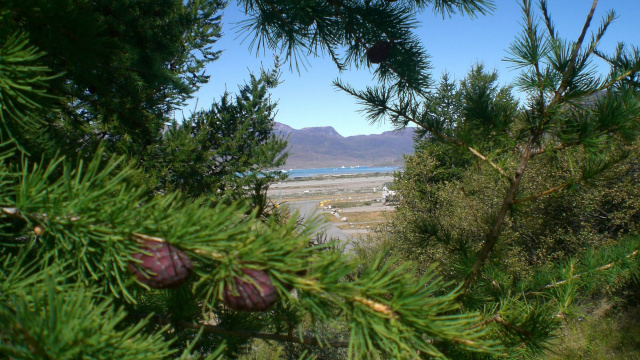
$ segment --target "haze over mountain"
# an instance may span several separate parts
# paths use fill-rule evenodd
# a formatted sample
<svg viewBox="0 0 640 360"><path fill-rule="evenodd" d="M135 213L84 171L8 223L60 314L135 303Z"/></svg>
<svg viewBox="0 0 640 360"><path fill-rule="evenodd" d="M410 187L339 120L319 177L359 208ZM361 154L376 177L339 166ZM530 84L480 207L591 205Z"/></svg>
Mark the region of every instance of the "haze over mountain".
<svg viewBox="0 0 640 360"><path fill-rule="evenodd" d="M404 163L402 156L413 152L413 138L414 128L409 128L402 132L387 131L381 134L365 135L360 135L345 137L341 135L332 127L311 127L300 129L294 129L287 125L280 123L276 123L274 132L289 136L290 151L285 168L307 168L353 166L387 166L391 165L398 166Z"/></svg>

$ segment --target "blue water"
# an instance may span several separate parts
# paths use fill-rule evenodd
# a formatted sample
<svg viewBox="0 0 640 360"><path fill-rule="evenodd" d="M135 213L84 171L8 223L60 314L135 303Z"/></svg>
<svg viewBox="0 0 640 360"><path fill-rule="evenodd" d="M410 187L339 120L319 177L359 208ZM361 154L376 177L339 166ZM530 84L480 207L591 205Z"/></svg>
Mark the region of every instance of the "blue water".
<svg viewBox="0 0 640 360"><path fill-rule="evenodd" d="M369 167L362 166L358 167L347 167L343 168L339 167L322 168L308 169L299 169L285 170L289 176L289 179L300 177L309 177L327 175L340 175L376 173L392 173L401 170L401 168L392 166L386 167Z"/></svg>

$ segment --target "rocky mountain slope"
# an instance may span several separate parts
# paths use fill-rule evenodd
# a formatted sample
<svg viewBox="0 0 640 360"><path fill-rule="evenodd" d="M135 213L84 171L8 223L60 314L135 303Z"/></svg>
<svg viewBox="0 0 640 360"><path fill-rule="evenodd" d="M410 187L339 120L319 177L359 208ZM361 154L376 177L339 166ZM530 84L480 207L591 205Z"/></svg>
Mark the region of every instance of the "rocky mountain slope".
<svg viewBox="0 0 640 360"><path fill-rule="evenodd" d="M360 135L344 137L331 127L311 127L298 130L277 122L274 131L289 137L290 150L288 159L285 168L307 168L353 166L376 166L403 165L402 154L413 153L413 129L408 129L403 132L394 132L390 131L373 135Z"/></svg>

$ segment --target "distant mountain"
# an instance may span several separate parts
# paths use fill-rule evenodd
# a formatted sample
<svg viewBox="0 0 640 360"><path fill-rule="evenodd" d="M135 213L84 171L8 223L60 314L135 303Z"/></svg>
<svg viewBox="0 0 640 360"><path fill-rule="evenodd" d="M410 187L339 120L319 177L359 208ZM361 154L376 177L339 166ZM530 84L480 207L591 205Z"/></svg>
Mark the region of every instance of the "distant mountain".
<svg viewBox="0 0 640 360"><path fill-rule="evenodd" d="M403 164L402 154L408 154L413 152L413 127L401 132L388 131L381 134L369 135L360 135L344 137L331 127L312 127L296 130L284 124L276 123L274 132L289 136L290 152L285 168L305 168L353 166L380 166L399 165Z"/></svg>

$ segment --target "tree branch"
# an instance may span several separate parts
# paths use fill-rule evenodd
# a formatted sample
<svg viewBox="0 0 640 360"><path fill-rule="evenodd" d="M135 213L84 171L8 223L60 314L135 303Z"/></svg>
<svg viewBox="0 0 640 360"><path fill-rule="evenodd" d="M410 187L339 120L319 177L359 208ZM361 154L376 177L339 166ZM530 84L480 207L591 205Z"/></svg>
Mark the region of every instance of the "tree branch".
<svg viewBox="0 0 640 360"><path fill-rule="evenodd" d="M583 276L594 272L607 270L613 267L617 264L625 260L633 257L637 255L640 251L640 250L635 250L635 251L627 255L623 258L608 264L599 267L595 269L590 271L586 271L572 276L568 279L567 279L550 284L541 287L535 290L531 291L525 293L524 296L527 296L533 294L542 290L552 288L566 283L572 280L580 278Z"/></svg>
<svg viewBox="0 0 640 360"><path fill-rule="evenodd" d="M14 219L26 221L29 218L33 218L41 221L48 218L46 214L30 214L27 216L23 215L17 208L11 207L0 207L0 213L3 213L9 217ZM136 241L139 243L143 243L146 241L152 241L166 244L167 240L163 238L139 233L132 233L130 236L131 239ZM221 254L199 250L194 250L195 253L208 256L215 259L225 258L225 256ZM33 230L38 237L43 233L45 229L41 224L37 224ZM80 220L80 216L71 216L66 218L69 222L75 222Z"/></svg>
<svg viewBox="0 0 640 360"><path fill-rule="evenodd" d="M547 195L559 190L560 190L571 185L575 183L577 181L572 181L565 183L549 189L540 193L526 197L526 198L517 199L512 202L513 205L536 199L545 195Z"/></svg>
<svg viewBox="0 0 640 360"><path fill-rule="evenodd" d="M483 155L477 151L477 150L470 146L467 146L461 142L460 141L460 146L464 146L474 155L488 164L502 175L507 178L509 178L509 177L503 169Z"/></svg>
<svg viewBox="0 0 640 360"><path fill-rule="evenodd" d="M628 71L621 74L607 83L601 86L592 92L586 94L586 96L597 93L598 92L608 88L617 82L635 73L634 72L633 70L628 70Z"/></svg>
<svg viewBox="0 0 640 360"><path fill-rule="evenodd" d="M560 85L556 91L554 97L549 106L550 106L558 102L567 88L569 79L574 70L578 53L590 24L593 17L598 0L594 0L590 11L586 19L581 33L576 43L571 54L569 65L567 69L563 75Z"/></svg>
<svg viewBox="0 0 640 360"><path fill-rule="evenodd" d="M374 311L378 313L382 313L383 314L388 315L392 318L397 316L397 314L390 309L389 306L358 296L357 296L353 298L353 302L358 302L368 307Z"/></svg>
<svg viewBox="0 0 640 360"><path fill-rule="evenodd" d="M557 151L565 150L571 147L575 146L580 145L580 141L574 141L572 142L566 143L562 143L551 148L552 150ZM541 147L537 147L539 148L532 149L531 152L531 156L534 156L539 155L544 153L550 148Z"/></svg>
<svg viewBox="0 0 640 360"><path fill-rule="evenodd" d="M465 294L468 289L477 276L487 260L497 242L501 228L507 213L513 204L515 196L531 155L532 144L536 143L537 135L532 135L522 153L520 163L514 175L510 180L510 186L506 194L493 226L486 236L485 242L477 254L477 258L473 266L471 271L467 276L462 287L461 295Z"/></svg>
<svg viewBox="0 0 640 360"><path fill-rule="evenodd" d="M290 327L287 335L266 333L244 330L231 330L220 326L207 324L186 322L187 321L172 321L159 315L133 314L128 315L136 318L143 318L149 321L162 326L171 325L198 331L202 328L203 332L208 333L226 336L231 336L243 338L255 338L259 339L293 343L323 347L327 346L335 348L349 348L349 341L333 340L327 340L323 341L315 337L307 336L299 337L293 336L293 332ZM477 345L476 341L454 338L450 341L470 346ZM525 331L507 323L503 320L505 325L521 331ZM433 339L433 343L443 341L438 339ZM478 327L477 325L470 329Z"/></svg>
<svg viewBox="0 0 640 360"><path fill-rule="evenodd" d="M541 3L541 8L545 22L545 26L547 27L548 32L551 39L556 40L556 35L552 25L552 23L549 15L547 6L546 1L542 2Z"/></svg>
<svg viewBox="0 0 640 360"><path fill-rule="evenodd" d="M479 251L475 262L470 273L467 276L463 285L461 294L465 294L471 284L477 276L489 257L497 242L501 227L507 213L511 208L514 203L515 196L529 160L535 154L534 145L543 133L542 130L549 120L545 112L541 112L547 117L547 121L541 121L537 128L533 131L527 143L521 153L520 163L514 175L510 180L510 186L506 194L491 231L487 234L485 242ZM547 107L551 106L558 102L567 88L569 79L574 70L577 56L594 13L598 0L594 0L578 40L574 46L570 59L569 65L562 78L560 85L556 91L554 98Z"/></svg>
<svg viewBox="0 0 640 360"><path fill-rule="evenodd" d="M527 36L529 37L529 41L533 44L535 41L535 36L537 35L534 31L533 19L531 17L531 10L529 6L530 4L527 0L523 0L523 4L525 8L525 15L527 22ZM541 110L544 111L544 86L543 77L540 68L539 59L536 59L533 65L535 70L538 83L539 91L539 95L541 100L540 103Z"/></svg>
<svg viewBox="0 0 640 360"><path fill-rule="evenodd" d="M348 22L345 18L337 3L338 0L332 0L328 2L334 7L336 15L344 25L347 32L352 35L357 42L367 51L369 50L369 46L366 43L351 27ZM409 83L408 79L399 72L396 68L391 65L387 63L386 66L400 79L408 83ZM422 89L417 89L412 86L410 87L424 98L427 99L428 97ZM394 41L386 33L385 34L389 40Z"/></svg>
<svg viewBox="0 0 640 360"><path fill-rule="evenodd" d="M404 119L408 122L412 123L424 129L433 135L452 144L465 148L471 152L475 156L488 164L502 175L505 179L510 179L509 175L499 166L493 162L474 148L457 139L453 138L430 127L418 122L413 118L398 110L385 105L382 106L385 111L389 111ZM341 86L337 85L344 91L365 102L367 101L364 97L359 94Z"/></svg>
<svg viewBox="0 0 640 360"><path fill-rule="evenodd" d="M492 317L493 318L486 319L480 323L473 326L469 329L473 329L484 326L489 323L495 322L500 324L507 328L512 330L522 335L527 337L531 336L531 332L525 329L520 328L506 321L498 314Z"/></svg>
<svg viewBox="0 0 640 360"><path fill-rule="evenodd" d="M302 337L293 336L290 330L288 335L266 333L244 330L235 330L227 329L221 326L183 321L172 321L159 315L153 315L149 317L145 314L132 314L129 316L144 318L148 317L150 321L160 325L171 325L198 331L202 328L204 332L213 334L243 338L256 338L266 340L271 340L281 342L285 342L317 346L327 346L335 348L347 348L349 345L349 341L341 341L337 340L331 341L328 340L324 341L315 337L304 336Z"/></svg>

